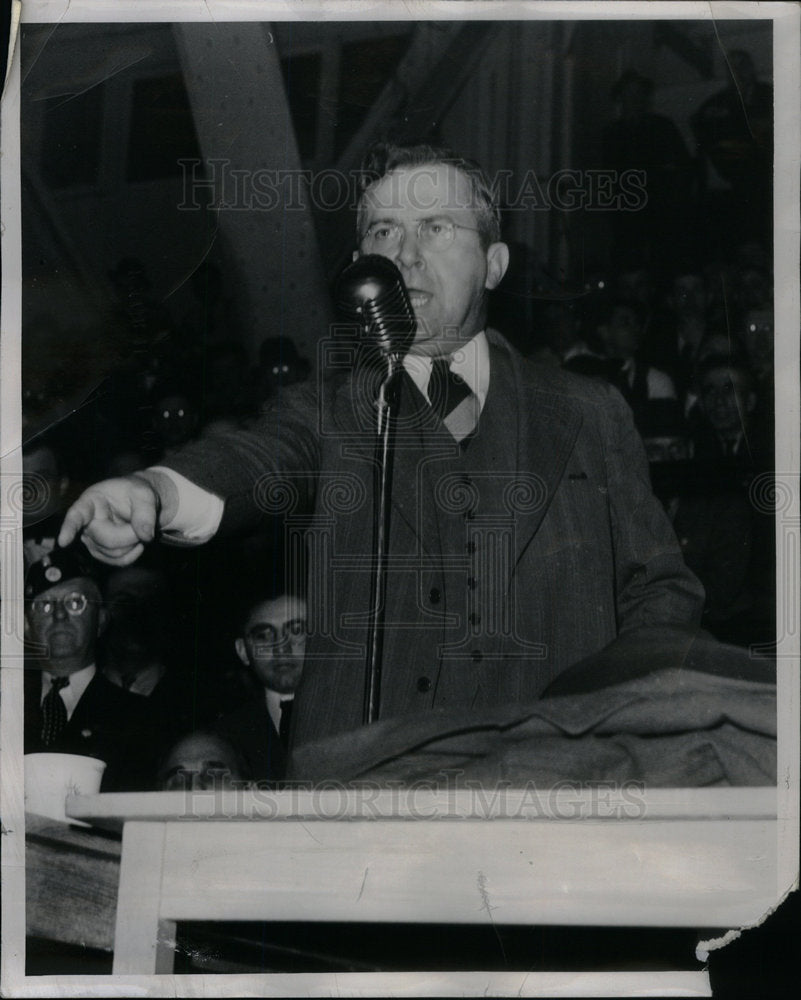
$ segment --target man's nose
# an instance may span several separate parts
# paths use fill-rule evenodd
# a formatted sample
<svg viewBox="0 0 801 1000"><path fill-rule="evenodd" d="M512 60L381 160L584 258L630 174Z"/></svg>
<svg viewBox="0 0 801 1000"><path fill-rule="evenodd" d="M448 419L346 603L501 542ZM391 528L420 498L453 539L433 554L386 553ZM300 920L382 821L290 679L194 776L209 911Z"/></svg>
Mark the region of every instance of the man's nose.
<svg viewBox="0 0 801 1000"><path fill-rule="evenodd" d="M408 269L418 266L422 261L418 237L416 232L412 231L404 231L397 256L397 261Z"/></svg>
<svg viewBox="0 0 801 1000"><path fill-rule="evenodd" d="M63 620L68 617L64 602L61 600L56 600L54 603L53 617L58 620Z"/></svg>

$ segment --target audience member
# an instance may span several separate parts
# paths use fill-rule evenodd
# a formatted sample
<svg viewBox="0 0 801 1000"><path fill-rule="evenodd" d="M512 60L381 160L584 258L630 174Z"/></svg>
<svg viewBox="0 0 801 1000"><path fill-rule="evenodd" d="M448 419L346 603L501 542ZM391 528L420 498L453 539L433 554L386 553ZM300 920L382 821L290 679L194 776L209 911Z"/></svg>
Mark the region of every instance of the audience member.
<svg viewBox="0 0 801 1000"><path fill-rule="evenodd" d="M219 735L204 731L195 731L183 737L171 747L158 769L157 786L160 791L193 791L226 790L242 780L241 764L234 748Z"/></svg>
<svg viewBox="0 0 801 1000"><path fill-rule="evenodd" d="M69 753L98 758L107 764L100 791L143 790L152 784L154 735L147 717L145 700L116 687L96 669L96 643L106 621L99 588L83 553L72 547L52 551L27 571L25 585L26 670L25 675L25 752Z"/></svg>
<svg viewBox="0 0 801 1000"><path fill-rule="evenodd" d="M598 350L594 350L583 337L579 299L568 300L543 302L535 315L535 333L541 344L540 350L532 355L532 359L544 364L555 364L583 374L605 376L608 365L607 361Z"/></svg>
<svg viewBox="0 0 801 1000"><path fill-rule="evenodd" d="M188 386L176 381L163 381L155 386L152 395L153 403L152 414L154 438L153 446L159 458L169 456L194 438L199 424L199 412L192 393Z"/></svg>
<svg viewBox="0 0 801 1000"><path fill-rule="evenodd" d="M736 471L747 476L760 464L754 452L755 444L751 437L754 413L757 403L754 379L745 359L730 355L710 355L701 363L698 373L700 418L695 429L695 455L699 462Z"/></svg>
<svg viewBox="0 0 801 1000"><path fill-rule="evenodd" d="M631 407L635 424L641 432L647 417L648 406L655 400L677 399L674 383L666 373L649 365L641 359L641 352L643 336L643 312L639 303L612 299L601 316L598 332L608 358L617 363L611 372L610 379L620 391Z"/></svg>
<svg viewBox="0 0 801 1000"><path fill-rule="evenodd" d="M302 674L307 630L307 613L305 600L299 596L283 593L271 598L260 599L250 604L242 622L239 636L235 640L236 653L241 661L252 673L258 683L257 694L239 708L221 718L215 726L237 749L243 759L247 778L258 781L280 779L283 775L293 699Z"/></svg>
<svg viewBox="0 0 801 1000"><path fill-rule="evenodd" d="M280 388L300 382L308 378L311 368L310 363L299 355L294 341L284 336L274 336L263 339L259 351L259 364L256 370L257 393L261 402L272 398Z"/></svg>

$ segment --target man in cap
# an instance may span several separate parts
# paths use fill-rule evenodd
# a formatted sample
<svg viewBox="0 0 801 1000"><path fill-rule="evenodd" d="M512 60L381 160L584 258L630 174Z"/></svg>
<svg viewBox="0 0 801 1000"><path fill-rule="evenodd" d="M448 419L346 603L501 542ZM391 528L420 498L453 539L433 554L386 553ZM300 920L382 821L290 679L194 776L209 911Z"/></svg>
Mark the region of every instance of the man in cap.
<svg viewBox="0 0 801 1000"><path fill-rule="evenodd" d="M28 570L25 586L25 613L26 655L24 740L26 753L43 752L66 753L99 758L107 764L101 791L146 789L151 785L155 743L146 700L118 688L98 672L95 661L96 643L106 621L100 591L85 558L73 547L48 553Z"/></svg>

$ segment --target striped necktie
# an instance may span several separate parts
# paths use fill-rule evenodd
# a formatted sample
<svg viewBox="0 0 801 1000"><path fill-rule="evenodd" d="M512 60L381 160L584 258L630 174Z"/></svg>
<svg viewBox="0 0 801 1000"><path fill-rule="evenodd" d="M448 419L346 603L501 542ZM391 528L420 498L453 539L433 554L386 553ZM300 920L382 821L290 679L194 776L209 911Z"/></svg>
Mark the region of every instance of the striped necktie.
<svg viewBox="0 0 801 1000"><path fill-rule="evenodd" d="M440 417L455 440L460 443L475 432L480 414L480 405L478 397L469 387L463 378L451 370L449 358L438 358L433 361L431 374L428 386L428 395L432 408Z"/></svg>
<svg viewBox="0 0 801 1000"><path fill-rule="evenodd" d="M63 731L67 724L67 710L59 692L70 683L68 677L57 677L52 679L51 687L42 703L42 710L43 720L41 738L45 746L50 746L54 744Z"/></svg>

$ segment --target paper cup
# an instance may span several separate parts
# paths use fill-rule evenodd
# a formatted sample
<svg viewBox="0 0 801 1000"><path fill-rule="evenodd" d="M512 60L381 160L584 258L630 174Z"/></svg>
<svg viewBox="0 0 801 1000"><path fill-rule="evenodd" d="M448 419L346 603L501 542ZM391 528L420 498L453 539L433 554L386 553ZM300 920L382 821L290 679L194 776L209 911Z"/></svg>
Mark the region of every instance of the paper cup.
<svg viewBox="0 0 801 1000"><path fill-rule="evenodd" d="M24 756L25 778L25 808L27 812L65 822L88 825L67 817L65 811L65 802L68 795L90 795L99 792L106 763L93 757L55 753L33 753Z"/></svg>

